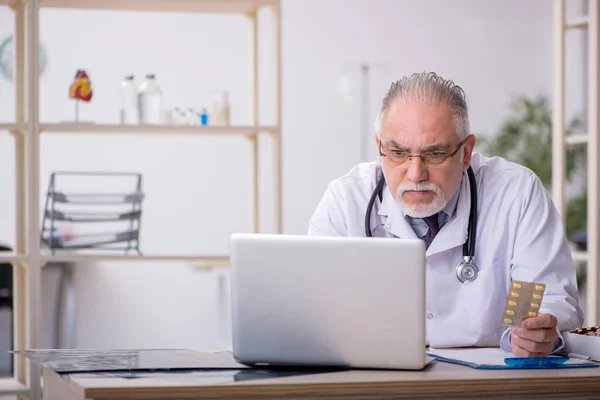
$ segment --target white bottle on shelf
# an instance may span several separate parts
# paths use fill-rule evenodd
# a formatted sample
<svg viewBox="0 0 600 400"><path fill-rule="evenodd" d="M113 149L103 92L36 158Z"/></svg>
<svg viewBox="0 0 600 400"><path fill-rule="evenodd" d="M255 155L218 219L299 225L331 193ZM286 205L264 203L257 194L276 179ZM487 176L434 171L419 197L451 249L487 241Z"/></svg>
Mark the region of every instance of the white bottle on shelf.
<svg viewBox="0 0 600 400"><path fill-rule="evenodd" d="M177 125L177 126L182 125L181 116L181 111L179 107L174 107L171 111L171 118L172 124Z"/></svg>
<svg viewBox="0 0 600 400"><path fill-rule="evenodd" d="M187 123L187 125L192 126L196 126L200 124L200 121L198 113L192 108L188 108L185 114L185 119Z"/></svg>
<svg viewBox="0 0 600 400"><path fill-rule="evenodd" d="M134 80L134 75L127 75L120 85L120 98L121 102L120 111L120 124L135 125L139 123L138 95Z"/></svg>
<svg viewBox="0 0 600 400"><path fill-rule="evenodd" d="M145 80L140 86L138 96L141 123L146 124L162 124L162 92L155 79L155 75L151 74L147 74Z"/></svg>

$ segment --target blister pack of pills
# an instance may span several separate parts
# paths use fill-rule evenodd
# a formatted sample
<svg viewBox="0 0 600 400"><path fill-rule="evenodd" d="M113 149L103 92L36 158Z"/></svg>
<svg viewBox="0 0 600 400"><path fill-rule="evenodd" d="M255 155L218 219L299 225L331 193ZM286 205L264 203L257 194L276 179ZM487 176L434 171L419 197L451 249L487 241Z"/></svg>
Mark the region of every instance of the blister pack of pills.
<svg viewBox="0 0 600 400"><path fill-rule="evenodd" d="M538 315L545 290L545 284L540 283L517 281L512 281L510 287L501 321L501 325L520 327L523 320L531 317L535 317Z"/></svg>

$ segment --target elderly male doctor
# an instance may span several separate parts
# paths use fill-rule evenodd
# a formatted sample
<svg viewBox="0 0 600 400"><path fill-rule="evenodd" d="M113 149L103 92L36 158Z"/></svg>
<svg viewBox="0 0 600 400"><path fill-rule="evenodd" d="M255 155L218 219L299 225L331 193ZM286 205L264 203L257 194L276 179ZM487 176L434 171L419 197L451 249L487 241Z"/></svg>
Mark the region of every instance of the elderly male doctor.
<svg viewBox="0 0 600 400"><path fill-rule="evenodd" d="M564 346L560 332L581 326L584 317L579 306L574 266L561 220L541 182L531 170L499 158L487 158L473 151L476 137L471 134L465 94L459 86L433 73L422 73L406 77L392 84L384 99L376 124L376 141L380 154L379 161L356 165L345 175L331 182L310 221L308 235L347 236L366 236L365 211L382 173L385 180L381 200L377 197L369 220L373 237L420 238L426 242L426 311L427 343L433 347L498 346L519 357L542 356L557 352ZM520 328L507 328L500 324L511 280L546 283L546 290L538 316L526 319ZM462 283L457 279L456 268L462 262L470 211L470 188L467 169L470 165L473 169L477 190L477 222L474 261L478 268L476 279Z"/></svg>

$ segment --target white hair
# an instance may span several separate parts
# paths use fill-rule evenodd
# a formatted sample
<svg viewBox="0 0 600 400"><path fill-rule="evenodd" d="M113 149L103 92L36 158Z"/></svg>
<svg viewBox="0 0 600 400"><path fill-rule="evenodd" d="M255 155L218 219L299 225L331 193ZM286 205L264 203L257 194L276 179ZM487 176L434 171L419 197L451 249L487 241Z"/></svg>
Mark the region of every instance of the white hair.
<svg viewBox="0 0 600 400"><path fill-rule="evenodd" d="M376 135L380 137L383 120L392 103L397 100L407 103L416 102L418 101L433 105L437 104L442 101L448 104L454 117L456 132L460 140L466 139L470 132L470 126L468 114L468 108L466 95L462 88L450 80L446 80L432 72L424 72L420 73L416 73L395 82L391 86L382 101L381 109L376 118L374 125Z"/></svg>

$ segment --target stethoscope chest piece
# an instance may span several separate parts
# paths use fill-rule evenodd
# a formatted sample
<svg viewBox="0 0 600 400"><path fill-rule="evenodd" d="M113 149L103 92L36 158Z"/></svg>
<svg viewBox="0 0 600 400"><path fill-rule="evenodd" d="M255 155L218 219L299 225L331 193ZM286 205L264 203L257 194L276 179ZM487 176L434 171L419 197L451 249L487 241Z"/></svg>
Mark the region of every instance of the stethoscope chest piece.
<svg viewBox="0 0 600 400"><path fill-rule="evenodd" d="M456 271L456 276L458 280L462 283L473 281L477 278L478 272L478 268L473 262L471 257L465 256L463 262L457 266Z"/></svg>

